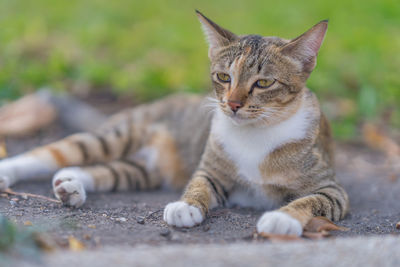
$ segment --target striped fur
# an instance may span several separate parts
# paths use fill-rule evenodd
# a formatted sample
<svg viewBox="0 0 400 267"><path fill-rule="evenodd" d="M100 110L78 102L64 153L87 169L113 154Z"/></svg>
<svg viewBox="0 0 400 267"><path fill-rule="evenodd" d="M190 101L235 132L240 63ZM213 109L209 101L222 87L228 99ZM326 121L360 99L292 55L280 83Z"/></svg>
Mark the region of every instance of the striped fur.
<svg viewBox="0 0 400 267"><path fill-rule="evenodd" d="M143 105L130 110L124 111L112 117L96 131L92 132L74 134L59 141L33 150L17 156L0 161L0 189L10 186L18 181L39 177L53 177L53 186L55 195L67 205L76 206L82 205L86 198L86 192L100 191L107 192L133 190L150 190L164 185L177 189L183 188L198 163L204 148L209 131L211 115L204 107L203 98L199 96L189 95L175 95L157 102ZM197 133L187 134L197 128ZM89 178L91 183L86 183ZM203 108L204 112L199 113Z"/></svg>
<svg viewBox="0 0 400 267"><path fill-rule="evenodd" d="M303 228L313 216L324 216L332 220L339 220L345 216L349 206L347 194L335 179L333 167L333 157L329 125L321 111L316 97L305 86L306 81L316 64L316 57L323 40L327 27L327 21L321 22L302 35L292 40L286 40L275 37L263 37L255 35L238 36L222 28L198 12L198 15L210 43L211 77L215 91L217 110L212 122L211 131L206 147L198 168L194 173L180 201L168 204L163 217L170 224L191 227L195 221L181 203L185 203L201 212L204 218L212 207L229 205L231 195L236 204L248 205L251 197L253 206L277 209L264 213L256 227L259 232L300 235ZM268 88L258 87L258 80L271 81Z"/></svg>
<svg viewBox="0 0 400 267"><path fill-rule="evenodd" d="M237 36L197 13L210 42L211 76L215 94L206 104L203 98L190 95L175 95L159 101L124 111L112 117L95 132L75 134L59 141L0 162L0 189L10 186L19 180L29 179L38 176L50 176L54 174L53 185L55 195L67 205L78 207L85 202L86 192L99 191L150 190L165 185L175 188L186 188L180 201L168 204L164 211L164 220L171 225L190 227L202 222L211 208L238 204L270 210L262 216L257 225L257 230L261 232L300 235L304 226L313 216L324 216L335 221L345 217L349 207L347 194L334 177L332 144L329 125L321 111L316 96L305 87L306 80L315 66L317 53L326 31L327 22L323 21L299 37L291 40L253 35ZM259 80L271 81L267 89L257 85ZM225 73L229 79L222 81L217 73Z"/></svg>

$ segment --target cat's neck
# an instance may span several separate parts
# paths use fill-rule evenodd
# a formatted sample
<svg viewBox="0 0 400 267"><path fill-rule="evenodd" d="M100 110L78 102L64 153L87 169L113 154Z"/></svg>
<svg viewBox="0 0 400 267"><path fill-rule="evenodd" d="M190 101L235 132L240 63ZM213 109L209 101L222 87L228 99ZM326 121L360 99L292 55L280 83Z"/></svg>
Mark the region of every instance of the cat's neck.
<svg viewBox="0 0 400 267"><path fill-rule="evenodd" d="M217 110L214 116L211 130L211 134L215 136L224 147L231 146L254 145L266 148L267 152L271 152L275 149L287 143L307 138L311 131L312 122L316 116L315 111L308 99L305 95L302 95L301 103L296 111L289 117L275 124L267 125L261 122L258 124L245 124L243 125L237 124L228 117L221 111Z"/></svg>

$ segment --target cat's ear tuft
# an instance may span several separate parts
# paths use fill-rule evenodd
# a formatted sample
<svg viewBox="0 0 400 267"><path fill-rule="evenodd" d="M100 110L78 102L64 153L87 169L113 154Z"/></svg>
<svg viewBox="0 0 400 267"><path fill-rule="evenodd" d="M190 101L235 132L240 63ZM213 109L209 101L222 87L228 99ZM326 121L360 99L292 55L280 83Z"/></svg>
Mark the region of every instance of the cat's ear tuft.
<svg viewBox="0 0 400 267"><path fill-rule="evenodd" d="M206 17L200 12L196 9L196 13L202 25L203 30L206 36L207 40L209 44L209 55L210 59L213 55L213 52L217 49L219 48L227 45L238 38L236 35L229 31L221 27Z"/></svg>
<svg viewBox="0 0 400 267"><path fill-rule="evenodd" d="M314 26L306 32L298 37L292 40L287 44L282 47L282 53L289 56L293 57L299 60L303 65L305 71L311 72L314 68L316 64L316 57L324 39L327 30L328 24L328 20L323 20Z"/></svg>

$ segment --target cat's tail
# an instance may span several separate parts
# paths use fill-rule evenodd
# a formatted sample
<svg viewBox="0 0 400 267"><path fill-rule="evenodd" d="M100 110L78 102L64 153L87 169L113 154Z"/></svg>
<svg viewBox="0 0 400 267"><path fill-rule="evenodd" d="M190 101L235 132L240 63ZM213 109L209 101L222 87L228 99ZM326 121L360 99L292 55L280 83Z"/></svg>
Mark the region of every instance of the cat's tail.
<svg viewBox="0 0 400 267"><path fill-rule="evenodd" d="M56 120L66 129L70 132L78 132L89 131L106 121L106 116L93 106L80 100L75 97L65 94L55 93L47 89L41 89L41 90L23 97L15 101L0 107L0 137L12 137L32 134L50 124Z"/></svg>

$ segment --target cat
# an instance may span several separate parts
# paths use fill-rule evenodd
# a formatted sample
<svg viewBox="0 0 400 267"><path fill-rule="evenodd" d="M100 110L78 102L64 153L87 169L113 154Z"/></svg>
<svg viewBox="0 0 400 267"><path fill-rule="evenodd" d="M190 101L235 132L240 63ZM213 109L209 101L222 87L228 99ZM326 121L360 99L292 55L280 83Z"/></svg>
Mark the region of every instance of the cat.
<svg viewBox="0 0 400 267"><path fill-rule="evenodd" d="M52 183L55 196L66 205L78 207L84 204L87 192L102 191L147 190L165 185L177 189L185 189L180 201L170 203L165 207L163 218L167 224L179 227L193 227L205 219L209 210L217 207L238 205L266 210L256 225L258 232L301 236L304 226L315 216L324 216L334 221L342 219L349 210L348 196L336 180L334 175L332 140L329 125L319 106L317 98L305 85L316 64L316 58L327 29L328 21L322 21L303 34L293 40L255 35L239 36L221 27L200 13L196 11L208 41L214 97L207 101L201 96L181 94L123 111L113 116L96 131L75 134L59 141L4 160L0 162L0 189L5 189L18 181L40 176L53 177ZM206 105L212 106L213 112L207 112Z"/></svg>

